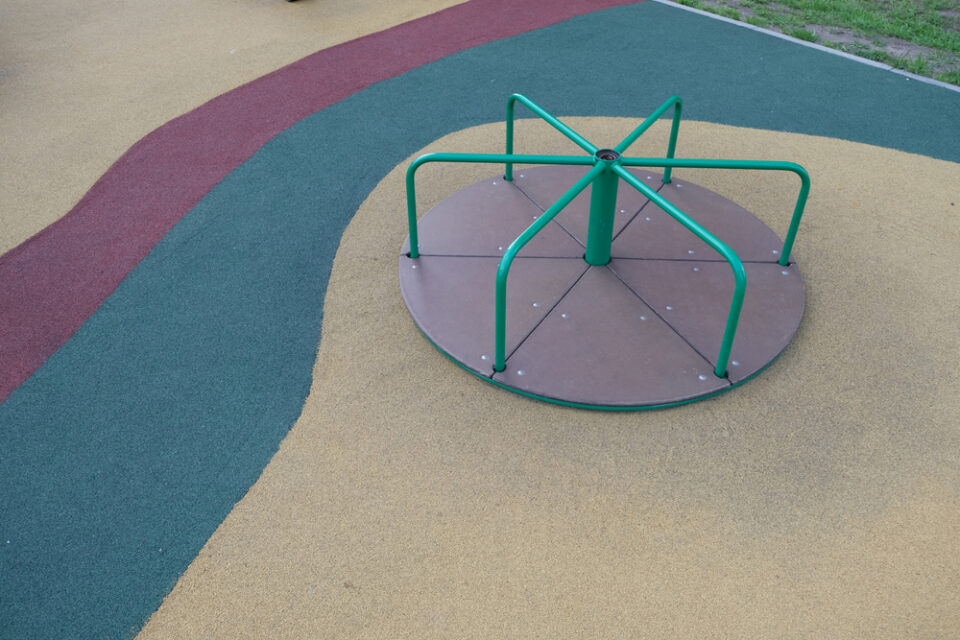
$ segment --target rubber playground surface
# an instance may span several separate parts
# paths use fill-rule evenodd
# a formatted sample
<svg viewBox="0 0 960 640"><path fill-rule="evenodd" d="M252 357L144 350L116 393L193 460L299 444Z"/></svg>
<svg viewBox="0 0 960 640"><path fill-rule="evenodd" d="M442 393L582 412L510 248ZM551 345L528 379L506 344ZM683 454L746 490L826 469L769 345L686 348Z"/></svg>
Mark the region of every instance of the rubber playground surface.
<svg viewBox="0 0 960 640"><path fill-rule="evenodd" d="M0 256L0 638L584 638L956 638L960 633L960 321L960 93L656 2L560 0L377 3L316 0L190 3L172 0L136 7L99 0L84 4L14 0L2 9ZM505 99L516 91L533 99L592 140L615 144L671 94L684 97L677 157L789 160L807 167L813 186L794 252L806 286L806 308L799 332L781 357L759 377L714 399L669 409L628 413L586 411L537 402L485 384L444 358L417 330L399 295L396 263L406 235L403 174L411 159L427 151L501 153ZM751 172L675 171L739 203L783 236L791 211L797 180ZM497 169L430 165L417 174L420 211ZM575 148L553 129L524 115L516 127L519 152L570 153ZM648 156L665 150L669 123L664 119L636 144Z"/></svg>

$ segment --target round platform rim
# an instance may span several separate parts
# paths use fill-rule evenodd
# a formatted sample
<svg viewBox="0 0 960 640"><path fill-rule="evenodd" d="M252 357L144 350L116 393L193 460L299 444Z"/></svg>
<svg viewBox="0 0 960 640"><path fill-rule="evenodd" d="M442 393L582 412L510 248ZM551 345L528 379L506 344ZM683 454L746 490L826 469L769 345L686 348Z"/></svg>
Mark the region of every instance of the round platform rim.
<svg viewBox="0 0 960 640"><path fill-rule="evenodd" d="M569 408L605 411L612 412L633 412L663 409L681 406L713 398L737 388L751 381L764 372L769 367L776 363L789 345L765 365L742 380L706 394L674 402L658 404L626 405L593 404L564 400L519 389L496 380L491 376L484 375L472 369L454 357L434 342L415 321L418 330L429 343L447 359L461 369L479 379L499 388L527 398Z"/></svg>
<svg viewBox="0 0 960 640"><path fill-rule="evenodd" d="M735 375L728 371L723 377L711 371L710 376L716 382L701 391L691 387L685 375L699 376L701 381L707 380L703 369L694 362L692 370L690 361L682 354L678 356L675 350L669 351L665 360L659 344L669 344L671 340L661 343L663 336L655 332L650 334L649 329L639 331L647 337L641 339L641 346L646 345L640 352L645 359L636 361L636 343L632 338L628 341L634 344L623 355L612 358L612 366L601 362L598 369L596 363L589 369L590 372L602 372L608 381L625 379L624 385L605 392L603 387L581 387L581 382L587 379L581 373L570 376L551 374L551 370L557 371L557 358L561 359L575 355L566 344L570 334L547 328L547 332L538 340L539 346L531 344L521 358L514 375L495 371L487 361L482 367L478 355L486 350L486 347L473 353L473 349L477 348L476 336L482 336L482 342L488 339L484 331L473 331L474 339L469 334L455 332L450 334L448 320L456 320L458 314L444 315L443 308L461 306L472 309L475 314L485 315L488 302L478 306L467 301L470 298L459 295L463 287L482 287L470 273L478 267L463 262L448 262L453 271L460 271L460 276L446 276L446 284L441 280L431 280L427 272L447 269L442 262L463 259L486 262L503 256L491 255L488 247L482 242L464 252L449 250L444 242L431 242L429 253L423 253L423 241L425 235L422 230L431 214L435 215L433 222L441 221L441 235L431 238L432 241L452 238L455 245L459 242L455 236L444 235L449 234L449 224L446 232L443 231L445 215L457 215L463 211L463 202L449 208L455 197L471 189L480 189L479 193L487 194L481 189L490 189L490 185L503 185L496 188L502 189L509 184L529 199L530 202L542 210L550 206L550 200L535 199L529 191L517 183L504 181L502 176L492 176L448 194L420 218L421 256L429 261L422 264L423 269L417 271L420 260L409 257L409 237L405 241L399 259L401 295L415 325L429 343L458 367L500 388L534 400L571 408L591 409L604 411L641 411L650 409L664 409L712 398L752 380L765 371L780 358L796 336L805 313L805 285L795 259L784 266L778 266L777 259L757 257L756 251L751 251L750 246L768 252L771 240L779 247L783 240L757 216L734 201L694 183L675 176L673 183L662 183L663 187L676 187L678 189L685 186L698 190L718 202L709 201L707 212L712 212L713 208L720 209L730 204L738 210L738 214L727 221L732 223L725 229L740 238L741 242L749 240L748 248L737 249L745 265L754 264L755 272L760 277L759 289L756 289L754 308L762 311L755 313L753 319L770 319L769 309L784 309L772 324L764 321L764 329L745 333L753 340L742 344L743 356L736 360L732 352L728 366L742 367L742 371ZM658 276L668 275L674 271L659 274L655 270L643 271L651 266L656 267L665 263L701 264L722 262L725 266L727 262L701 257L687 259L686 254L694 251L683 251L684 258L663 257L661 254L629 253L630 248L637 247L632 239L627 242L627 251L606 266L589 266L584 259L582 273L549 304L550 296L555 294L541 288L545 283L535 284L534 295L542 303L546 299L548 304L531 306L546 308L524 338L512 346L508 345L508 361L518 354L517 349L539 331L543 322L576 322L570 326L577 336L584 330L584 319L588 324L586 326L587 335L599 335L602 338L603 332L600 335L590 330L593 324L588 313L586 316L579 314L577 304L583 304L584 296L582 293L571 296L587 273L592 273L593 280L584 280L583 285L588 291L597 285L602 308L605 300L616 300L620 296L596 279L598 277L595 272L598 268L609 278L611 275L631 293L626 297L633 300L633 296L658 317L648 316L673 331L686 345L712 368L715 368L716 354L710 355L710 349L703 351L703 343L697 346L696 341L691 342L687 333L692 327L684 327L682 318L673 318L673 312L661 315L663 309L681 309L681 307L658 306L654 292L644 290L644 287L637 288L638 277L664 281ZM694 294L705 285L709 290L720 291L716 288L716 280L701 280L694 284L681 276L675 281L671 275L665 282L680 291L681 303L684 295ZM489 221L487 212L492 207L479 204L487 201L480 199L469 202L470 216L482 219L485 225L497 220L496 216ZM628 323L621 322L612 337L624 336L623 326L628 334L633 334L634 321L641 326L639 321L648 319L640 314L624 316ZM769 278L771 267L782 270L783 275L788 275L787 268L796 276L790 280L794 282L785 289L779 283L774 283ZM569 260L575 257L562 252L535 253L526 257L531 260ZM640 219L641 212L649 205L664 213L653 201L647 200L628 219L615 235L616 236L636 220ZM628 374L623 378L616 372L623 371L622 362L630 362L633 367L645 368L647 372L639 376ZM573 240L583 245L583 239L580 233L573 232L567 223L560 225ZM470 226L464 227L454 221L454 232L462 238L470 236ZM749 229L758 225L771 237L756 243L758 237ZM529 373L547 374L544 378L541 374L525 384L517 376L524 376L524 370L533 367ZM712 327L710 309L717 309L715 304L700 308L709 311L703 316ZM545 171L557 170L558 167L530 167L524 170L529 173L538 169ZM624 263L632 263L643 266L631 274L632 267L626 273ZM613 351L600 351L598 353L611 355L620 352L619 343L614 342ZM692 268L692 271L703 271L702 274L692 278L704 278L710 269ZM491 227L499 232L510 232L512 222L505 228L497 226ZM560 313L561 310L570 312L570 317L578 320L557 321L556 317L569 318L566 312ZM560 303L574 305L572 308L559 309ZM659 235L650 236L649 231L641 233L660 241ZM640 222L635 226L645 225L652 219L649 217L644 218L647 222ZM510 314L514 303L508 302L507 309ZM439 294L444 301L438 305L436 296ZM450 282L456 282L456 290L449 287ZM480 299L486 298L478 292L474 297ZM488 355L483 355L481 360L488 361ZM662 182L662 176L656 175L656 180ZM556 344L564 345L556 349L551 346ZM694 307L686 307L688 314ZM743 330L743 316L739 328ZM650 343L651 335L657 343ZM558 268L543 265L551 270ZM648 352L653 360L646 359ZM738 340L743 332L738 330ZM520 214L529 215L521 209ZM648 169L642 171L655 174ZM464 265L457 269L453 265ZM513 282L513 271L511 271L511 282ZM442 330L445 323L448 330ZM653 176L645 176L649 181ZM609 358L601 356L601 361ZM654 386L649 386L652 378ZM779 275L773 276L774 279L779 279ZM508 362L507 370L512 369ZM498 248L502 253L504 246ZM634 386L632 380L640 385ZM439 281L440 287L434 288ZM772 342L764 338L773 338ZM588 372L588 378L594 375ZM445 247L438 252L438 247ZM673 290L670 295L677 295ZM778 254L776 249L771 253ZM540 355L531 360L530 357Z"/></svg>

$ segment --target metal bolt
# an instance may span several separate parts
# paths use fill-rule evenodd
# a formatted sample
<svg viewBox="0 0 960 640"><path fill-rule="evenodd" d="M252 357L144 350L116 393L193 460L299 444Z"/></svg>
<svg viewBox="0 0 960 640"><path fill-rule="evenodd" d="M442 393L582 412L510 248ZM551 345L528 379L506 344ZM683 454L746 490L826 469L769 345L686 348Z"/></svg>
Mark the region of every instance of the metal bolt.
<svg viewBox="0 0 960 640"><path fill-rule="evenodd" d="M503 246L499 246L498 249L499 251L503 251L504 249L504 247Z"/></svg>
<svg viewBox="0 0 960 640"><path fill-rule="evenodd" d="M540 306L539 303L535 302L531 305L536 308Z"/></svg>
<svg viewBox="0 0 960 640"><path fill-rule="evenodd" d="M774 249L773 251L772 249L772 254L776 255L780 252L778 250Z"/></svg>
<svg viewBox="0 0 960 640"><path fill-rule="evenodd" d="M650 217L646 217L645 220L647 221L651 221L651 218Z"/></svg>
<svg viewBox="0 0 960 640"><path fill-rule="evenodd" d="M482 354L481 357L481 359L485 361L489 359L489 356L486 354Z"/></svg>
<svg viewBox="0 0 960 640"><path fill-rule="evenodd" d="M740 365L739 361L734 360L730 363L734 366L738 366Z"/></svg>
<svg viewBox="0 0 960 640"><path fill-rule="evenodd" d="M562 313L560 317L565 319L568 318L568 314L566 313Z"/></svg>
<svg viewBox="0 0 960 640"><path fill-rule="evenodd" d="M525 373L524 370L518 370L517 373L518 376L522 376L526 374Z"/></svg>
<svg viewBox="0 0 960 640"><path fill-rule="evenodd" d="M694 254L694 250L688 250L688 254Z"/></svg>
<svg viewBox="0 0 960 640"><path fill-rule="evenodd" d="M698 267L694 267L693 270L695 272L699 272L700 270L700 268Z"/></svg>
<svg viewBox="0 0 960 640"><path fill-rule="evenodd" d="M641 321L645 321L647 320L647 316L643 315L641 315L640 318Z"/></svg>
<svg viewBox="0 0 960 640"><path fill-rule="evenodd" d="M705 381L709 378L705 375L701 374L698 376L701 381Z"/></svg>
<svg viewBox="0 0 960 640"><path fill-rule="evenodd" d="M790 273L786 270L782 270L784 271L781 271L782 275L787 275Z"/></svg>
<svg viewBox="0 0 960 640"><path fill-rule="evenodd" d="M412 265L411 268L413 269L417 269L417 265Z"/></svg>
<svg viewBox="0 0 960 640"><path fill-rule="evenodd" d="M666 305L666 310L671 311L673 310L673 307L668 305L667 307Z"/></svg>

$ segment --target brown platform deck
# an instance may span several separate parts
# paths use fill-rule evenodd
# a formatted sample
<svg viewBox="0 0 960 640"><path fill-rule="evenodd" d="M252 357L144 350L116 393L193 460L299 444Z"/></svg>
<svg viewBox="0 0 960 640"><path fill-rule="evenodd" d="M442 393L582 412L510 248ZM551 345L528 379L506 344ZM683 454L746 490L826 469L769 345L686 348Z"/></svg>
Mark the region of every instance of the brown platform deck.
<svg viewBox="0 0 960 640"><path fill-rule="evenodd" d="M636 190L620 183L611 263L592 267L583 260L588 224L590 188L583 192L519 253L511 268L507 289L506 370L493 372L495 287L498 263L509 244L587 171L585 167L537 167L516 172L513 183L494 177L456 192L428 212L419 223L421 257L409 259L409 238L402 249L399 268L401 291L416 324L437 347L468 370L508 388L552 401L601 407L642 408L685 402L724 391L758 373L782 352L798 328L804 306L804 284L795 263L785 268L777 263L782 240L750 212L715 193L680 179L662 185L661 174L644 170L632 171L735 250L744 263L748 284L726 379L714 373L734 287L733 271L723 258Z"/></svg>

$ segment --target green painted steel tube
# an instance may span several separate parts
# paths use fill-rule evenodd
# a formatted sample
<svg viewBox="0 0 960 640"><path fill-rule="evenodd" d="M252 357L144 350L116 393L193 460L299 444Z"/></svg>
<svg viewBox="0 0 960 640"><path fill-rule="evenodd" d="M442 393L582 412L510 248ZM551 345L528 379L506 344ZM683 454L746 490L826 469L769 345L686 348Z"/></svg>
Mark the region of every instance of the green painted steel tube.
<svg viewBox="0 0 960 640"><path fill-rule="evenodd" d="M598 148L544 109L522 94L513 94L507 99L506 120L506 151L508 155L513 153L515 103L520 102L583 149L592 155L596 153ZM504 180L513 181L513 162L506 162Z"/></svg>
<svg viewBox="0 0 960 640"><path fill-rule="evenodd" d="M673 118L670 136L668 144L667 159L674 159L677 138L682 111L682 101L678 99L675 104L673 114ZM662 182L666 184L671 182L672 167L667 167L663 176Z"/></svg>
<svg viewBox="0 0 960 640"><path fill-rule="evenodd" d="M616 151L622 154L631 145L648 129L659 119L662 114L672 107L675 107L671 132L670 143L668 147L668 157L672 157L672 154L675 147L677 132L679 126L680 112L682 109L682 100L679 96L673 95L667 100L645 120L630 134L614 148Z"/></svg>
<svg viewBox="0 0 960 640"><path fill-rule="evenodd" d="M810 179L808 174L804 168L797 165L798 171L794 171L801 177L801 187L795 207L781 253L781 259L778 261L781 266L788 266L789 260L796 237L801 219L804 211L810 187Z"/></svg>
<svg viewBox="0 0 960 640"><path fill-rule="evenodd" d="M592 185L587 239L585 257L586 262L591 265L602 266L609 263L610 259L619 176L613 172L608 163L602 162L606 169L596 177Z"/></svg>
<svg viewBox="0 0 960 640"><path fill-rule="evenodd" d="M721 378L726 378L731 349L735 336L746 288L746 274L741 260L733 250L702 226L622 167L616 166L613 170L628 183L656 204L725 258L731 266L735 281L735 289L714 373Z"/></svg>
<svg viewBox="0 0 960 640"><path fill-rule="evenodd" d="M410 258L419 258L419 249L417 227L417 217L415 183L415 175L418 168L424 164L434 162L471 163L481 163L498 164L506 162L513 162L527 164L584 165L591 165L595 162L593 158L582 156L511 155L499 154L434 153L430 153L419 157L411 163L406 172L406 186L408 225L410 237Z"/></svg>
<svg viewBox="0 0 960 640"><path fill-rule="evenodd" d="M711 159L671 159L649 158L622 158L620 162L621 166L642 167L668 167L722 169L758 170L788 171L797 174L801 180L801 186L791 220L778 263L787 267L808 196L810 187L810 181L809 174L802 166L791 162Z"/></svg>
<svg viewBox="0 0 960 640"><path fill-rule="evenodd" d="M507 279L511 265L518 252L599 175L607 168L602 163L595 166L549 208L508 247L499 264L496 285L495 312L495 350L494 371L499 372L505 370L506 296Z"/></svg>

